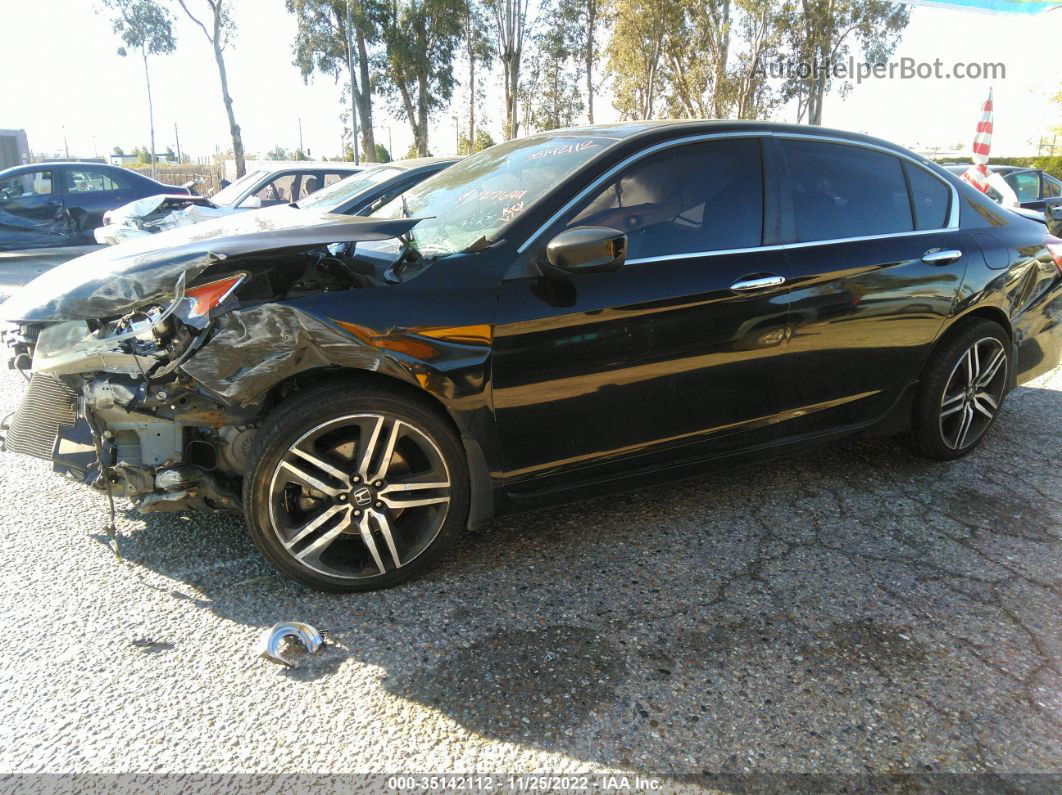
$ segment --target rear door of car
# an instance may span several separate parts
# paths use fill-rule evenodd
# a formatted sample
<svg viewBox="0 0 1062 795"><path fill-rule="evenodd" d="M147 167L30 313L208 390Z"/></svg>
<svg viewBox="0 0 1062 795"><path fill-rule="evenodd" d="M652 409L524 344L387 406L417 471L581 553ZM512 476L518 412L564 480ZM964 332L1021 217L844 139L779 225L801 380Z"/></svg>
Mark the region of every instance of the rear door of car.
<svg viewBox="0 0 1062 795"><path fill-rule="evenodd" d="M545 490L702 459L771 442L775 434L774 421L783 402L781 387L787 308L784 250L764 246L764 214L773 215L772 190L764 188L762 138L753 135L670 144L632 157L588 184L526 250L533 261L541 258L549 240L567 228L605 225L628 233L627 262L618 271L549 278L532 273L513 273L502 283L494 348L493 393L506 480L514 493Z"/></svg>
<svg viewBox="0 0 1062 795"><path fill-rule="evenodd" d="M68 241L69 226L63 209L61 183L57 168L45 166L38 170L23 172L0 180L0 248L22 248L35 246L60 244Z"/></svg>
<svg viewBox="0 0 1062 795"><path fill-rule="evenodd" d="M785 247L790 275L790 337L786 366L787 419L780 430L784 437L840 431L884 416L916 378L955 300L969 258L982 256L958 225L957 191L928 167L889 150L851 142L795 135L776 138L788 179L785 235L794 241Z"/></svg>
<svg viewBox="0 0 1062 795"><path fill-rule="evenodd" d="M92 230L102 225L102 217L105 212L126 203L132 197L128 184L123 183L122 178L115 174L111 170L95 167L91 164L78 164L65 167L63 184L65 205L68 213L76 220L81 233L91 235Z"/></svg>

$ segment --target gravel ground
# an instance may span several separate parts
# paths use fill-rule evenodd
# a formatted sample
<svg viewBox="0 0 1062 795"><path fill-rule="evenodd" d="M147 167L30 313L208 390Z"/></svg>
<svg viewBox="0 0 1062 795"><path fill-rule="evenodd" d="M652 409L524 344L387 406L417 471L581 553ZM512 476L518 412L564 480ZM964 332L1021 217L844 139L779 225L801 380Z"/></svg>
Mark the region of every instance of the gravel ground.
<svg viewBox="0 0 1062 795"><path fill-rule="evenodd" d="M1060 579L1062 369L1010 395L1005 411L982 450L951 466L917 460L889 439L854 443L798 458L550 511L503 519L462 539L440 567L421 580L388 592L346 596L317 594L278 577L259 559L239 519L201 515L140 517L119 502L117 556L107 543L105 498L59 479L44 462L0 453L0 524L9 531L0 565L0 625L7 627L0 662L0 772L481 772L626 770L696 782L703 771L856 774L951 772L1021 774L1062 771L1062 591ZM306 620L326 632L327 646L292 671L258 660L253 649L264 628L282 620ZM17 407L23 381L0 370L0 416Z"/></svg>

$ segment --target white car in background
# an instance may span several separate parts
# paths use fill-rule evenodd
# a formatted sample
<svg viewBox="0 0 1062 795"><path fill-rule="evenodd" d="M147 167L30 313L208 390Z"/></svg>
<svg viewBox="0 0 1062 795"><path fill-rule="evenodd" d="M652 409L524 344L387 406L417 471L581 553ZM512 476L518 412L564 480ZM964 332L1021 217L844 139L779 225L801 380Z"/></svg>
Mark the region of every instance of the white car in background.
<svg viewBox="0 0 1062 795"><path fill-rule="evenodd" d="M103 216L103 225L94 231L95 240L101 244L114 245L125 240L196 223L240 211L293 203L304 199L323 187L327 187L363 170L359 165L338 163L317 163L294 166L290 164L271 169L264 168L253 170L209 198L162 194L141 199L111 210Z"/></svg>

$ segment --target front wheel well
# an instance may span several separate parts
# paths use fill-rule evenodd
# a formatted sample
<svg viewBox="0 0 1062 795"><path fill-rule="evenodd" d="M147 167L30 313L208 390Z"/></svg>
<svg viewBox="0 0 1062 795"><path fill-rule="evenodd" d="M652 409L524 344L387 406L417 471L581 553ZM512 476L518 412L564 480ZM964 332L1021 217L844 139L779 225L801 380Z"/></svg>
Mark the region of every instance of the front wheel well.
<svg viewBox="0 0 1062 795"><path fill-rule="evenodd" d="M417 402L436 413L448 422L459 438L462 434L456 420L441 401L431 394L397 377L374 371L335 367L325 367L302 372L284 379L273 386L268 393L265 403L265 413L272 413L278 405L293 395L309 387L333 381L345 381L355 384L359 382L387 389Z"/></svg>

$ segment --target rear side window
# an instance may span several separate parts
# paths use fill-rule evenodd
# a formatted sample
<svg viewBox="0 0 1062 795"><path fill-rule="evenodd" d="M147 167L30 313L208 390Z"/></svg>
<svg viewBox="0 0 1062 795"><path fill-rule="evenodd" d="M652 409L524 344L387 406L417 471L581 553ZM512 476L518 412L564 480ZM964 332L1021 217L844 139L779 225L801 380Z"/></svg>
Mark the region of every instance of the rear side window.
<svg viewBox="0 0 1062 795"><path fill-rule="evenodd" d="M782 140L792 191L792 203L798 240L802 242L888 234L913 230L913 217L904 174L898 158L856 146L797 140Z"/></svg>
<svg viewBox="0 0 1062 795"><path fill-rule="evenodd" d="M762 241L763 187L760 143L758 139L727 139L667 149L639 160L614 177L575 213L566 226L606 226L625 232L628 237L628 260L760 246Z"/></svg>
<svg viewBox="0 0 1062 795"><path fill-rule="evenodd" d="M939 229L946 227L950 198L950 189L942 182L921 168L904 162L903 166L907 174L914 211L915 228L919 230Z"/></svg>

